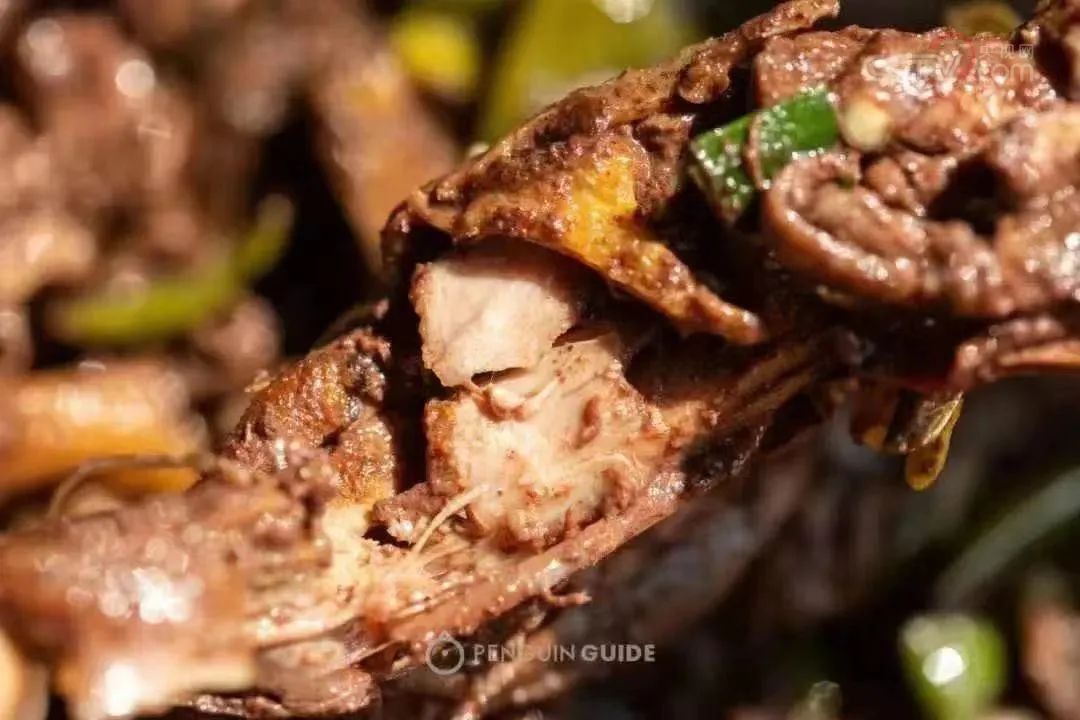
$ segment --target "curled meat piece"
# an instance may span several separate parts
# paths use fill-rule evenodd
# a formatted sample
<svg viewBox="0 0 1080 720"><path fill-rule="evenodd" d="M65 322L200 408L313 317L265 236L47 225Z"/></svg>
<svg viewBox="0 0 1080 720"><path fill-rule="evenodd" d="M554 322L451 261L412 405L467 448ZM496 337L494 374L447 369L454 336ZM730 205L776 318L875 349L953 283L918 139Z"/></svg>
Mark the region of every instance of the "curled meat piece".
<svg viewBox="0 0 1080 720"><path fill-rule="evenodd" d="M1002 292L1004 282L992 252L964 223L931 223L887 205L876 193L857 183L860 177L857 157L839 152L795 161L781 172L764 198L762 224L781 261L790 268L830 287L862 297L871 297L887 303L916 306L948 300L962 313L1005 315L1013 309Z"/></svg>
<svg viewBox="0 0 1080 720"><path fill-rule="evenodd" d="M1018 311L1032 312L1077 299L1078 242L1074 241L1079 199L1071 185L1056 184L1069 178L1075 153L1070 110L1058 110L1022 118L998 131L978 159L1000 177L1007 205L1015 209L999 216L993 236L984 238L966 221L923 218L924 201L913 193L906 201L889 193L905 186L884 176L891 168L876 164L864 184L857 155L837 151L797 161L783 170L764 197L762 223L782 262L813 280L856 296L909 307L946 307L958 315L999 318ZM1032 130L1033 124L1061 139L1062 146L1050 154L1047 135Z"/></svg>
<svg viewBox="0 0 1080 720"><path fill-rule="evenodd" d="M966 341L958 348L950 379L951 383L961 388L992 382L1012 375L1042 372L1075 372L1080 366L1080 342L1077 338L1080 327L1080 318L1074 312L1057 315L1038 315L1014 319L992 326L979 336Z"/></svg>
<svg viewBox="0 0 1080 720"><path fill-rule="evenodd" d="M863 151L882 150L894 144L932 154L974 150L995 129L1025 111L1047 109L1057 96L1028 53L1018 52L1009 42L986 35L968 39L951 30L941 29L920 35L882 29L870 40L833 84L837 99L837 113L841 132L848 145Z"/></svg>

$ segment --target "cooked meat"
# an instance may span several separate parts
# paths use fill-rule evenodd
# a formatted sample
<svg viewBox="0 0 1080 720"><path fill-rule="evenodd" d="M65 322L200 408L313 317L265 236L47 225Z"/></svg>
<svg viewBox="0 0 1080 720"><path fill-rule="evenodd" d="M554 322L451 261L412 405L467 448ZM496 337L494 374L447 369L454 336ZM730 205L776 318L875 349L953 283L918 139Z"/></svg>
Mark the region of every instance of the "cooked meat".
<svg viewBox="0 0 1080 720"><path fill-rule="evenodd" d="M1062 93L1074 101L1080 100L1080 4L1074 0L1040 0L1033 19L1017 32L1017 41L1034 47L1041 66L1054 81Z"/></svg>
<svg viewBox="0 0 1080 720"><path fill-rule="evenodd" d="M290 447L313 450L325 447L361 417L367 407L378 407L384 395L386 381L382 367L391 360L389 344L364 329L339 339L286 369L256 396L232 436L225 441L221 454L246 466L268 472L284 468Z"/></svg>
<svg viewBox="0 0 1080 720"><path fill-rule="evenodd" d="M958 348L952 378L954 384L962 388L995 381L1007 376L1037 372L1074 371L1080 361L1080 342L1077 338L1079 320L1074 313L1059 316L1039 315L1011 320L990 327L979 337L967 341Z"/></svg>
<svg viewBox="0 0 1080 720"><path fill-rule="evenodd" d="M368 267L377 274L381 268L380 231L387 217L397 204L419 185L450 170L456 158L451 141L424 110L402 67L384 42L347 3L330 4L334 11L319 19L320 31L314 35L315 41L328 47L311 77L308 93L319 125L321 151L339 197L359 238Z"/></svg>
<svg viewBox="0 0 1080 720"><path fill-rule="evenodd" d="M616 333L602 332L598 336L569 340L549 351L533 370L508 374L480 384L477 393L461 393L453 400L430 402L426 411L429 483L452 504L468 498L468 514L478 533L501 536L508 545L548 546L603 514L625 509L646 487L664 458L668 432L659 416L624 379L621 359L624 352Z"/></svg>
<svg viewBox="0 0 1080 720"><path fill-rule="evenodd" d="M729 73L737 65L760 48L761 44L771 38L797 32L811 27L820 20L837 16L840 4L834 0L803 0L780 3L771 11L748 21L739 28L718 38L710 40L685 52L684 56L692 59L683 69L678 88L680 97L692 103L705 103L720 97L729 87Z"/></svg>
<svg viewBox="0 0 1080 720"><path fill-rule="evenodd" d="M634 71L556 103L486 153L416 194L394 214L386 231L386 259L413 288L411 309L400 286L373 330L356 330L280 373L259 391L223 451L226 460L189 493L81 520L53 520L45 537L31 530L0 542L0 570L18 583L0 589L0 615L32 649L73 669L66 693L89 716L102 713L95 694L137 641L152 660L135 669L146 690L123 713L184 701L208 712L291 714L350 713L376 702L382 684L418 665L441 633L499 632L496 623L609 555L706 489L740 477L760 453L773 450L874 379L914 395L916 408L932 408L977 384L1014 371L1077 368L1075 307L1080 279L1071 112L1033 61L987 35L968 40L945 30L920 35L859 29L797 34L838 9L829 0L795 0L654 70ZM758 196L734 226L714 217L680 170L693 132L715 119L741 116L745 83L730 74L752 62L761 99L787 99L798 85L825 83L822 101L840 123L838 147L818 146L770 177L756 171L748 190ZM189 580L201 587L181 619L150 624L136 572L166 582L168 600ZM161 670L224 661L230 698L190 695L212 681ZM761 156L765 138L758 113L737 160ZM767 526L792 512L798 501L786 495L762 510ZM565 614L559 631L610 609L626 613L611 599L598 609ZM586 295L586 270L606 280L620 296ZM496 671L472 689L471 701L507 688ZM1009 77L997 77L981 60L1000 53ZM929 414L919 411L910 429L931 436ZM946 67L922 74L916 55ZM627 601L661 594L645 585ZM423 383L422 363L443 382ZM652 612L655 633L672 626ZM897 433L909 447L927 438ZM279 77L256 91L278 92ZM118 593L124 609L107 612ZM606 637L625 637L609 623Z"/></svg>
<svg viewBox="0 0 1080 720"><path fill-rule="evenodd" d="M745 354L720 347L707 340L687 343L671 351L660 352L635 368L634 381L648 399L659 408L665 423L671 428L670 441L674 448L696 450L695 445L712 442L716 437L723 437L767 418L817 380L828 376L839 362L838 342L826 335L798 339L788 338L763 357L760 353Z"/></svg>
<svg viewBox="0 0 1080 720"><path fill-rule="evenodd" d="M948 188L959 167L959 158L955 155L926 155L913 151L901 150L875 160L865 171L865 184L880 196L883 202L891 207L900 209L921 217L926 215L933 204Z"/></svg>
<svg viewBox="0 0 1080 720"><path fill-rule="evenodd" d="M539 243L580 260L617 286L668 316L681 331L717 333L742 344L760 341L766 334L757 316L723 301L641 222L642 215L662 208L664 199L644 195L647 188L671 193L672 164L681 158L668 152L651 155L635 137L636 125L667 112L685 112L721 97L728 87L728 72L770 38L809 27L815 20L837 14L837 4L828 0L794 0L724 36L685 50L676 60L651 70L630 71L603 85L579 90L542 113L456 172L418 193L391 218L385 238L387 262L399 262L414 230L429 225L450 234L457 243L500 236ZM650 148L667 146L656 136L657 124L649 122ZM669 123L667 127L685 142L687 124Z"/></svg>
<svg viewBox="0 0 1080 720"><path fill-rule="evenodd" d="M411 297L419 318L424 363L448 388L465 384L477 373L532 367L553 344L556 339L576 323L584 300L586 280L572 263L540 248L509 248L503 243L491 243L419 267L414 277Z"/></svg>
<svg viewBox="0 0 1080 720"><path fill-rule="evenodd" d="M974 151L984 137L1023 111L1048 109L1057 94L1028 56L1015 52L1008 42L986 36L970 39L943 28L922 35L879 30L835 81L840 128L848 145L861 150L881 150L893 143L930 153Z"/></svg>
<svg viewBox="0 0 1080 720"><path fill-rule="evenodd" d="M987 153L987 161L1001 179L1005 189L1017 204L1047 196L1080 183L1080 106L1064 105L1042 113L1024 115L1013 122L1008 131L1000 134Z"/></svg>
<svg viewBox="0 0 1080 720"><path fill-rule="evenodd" d="M60 212L41 211L13 217L0 221L0 234L4 238L0 245L0 304L10 305L21 304L43 287L47 285L69 283L82 279L88 275L96 258L97 250L95 241L85 228Z"/></svg>
<svg viewBox="0 0 1080 720"><path fill-rule="evenodd" d="M654 306L684 332L714 332L741 344L760 341L764 334L758 318L721 300L678 257L635 217L640 207L635 193L638 183L646 182L651 171L648 153L624 127L589 140L574 139L545 151L540 149L527 167L493 168L495 189L477 193L449 229L456 239L468 241L494 237L509 237L538 243L573 258L595 270L614 285Z"/></svg>
<svg viewBox="0 0 1080 720"><path fill-rule="evenodd" d="M661 645L669 638L680 635L706 614L714 611L719 601L731 591L765 544L774 542L790 518L805 504L812 481L810 463L798 463L793 453L785 452L769 460L742 496L717 491L703 496L655 528L651 533L628 544L574 585L591 600L565 608L546 625L519 640L523 649L505 663L494 665L474 679L456 711L457 717L493 715L506 707L528 707L567 692L568 688L604 673L603 663L577 662L572 657L561 663L542 662L558 647L594 645ZM734 465L757 454L759 434L729 447L715 452Z"/></svg>
<svg viewBox="0 0 1080 720"><path fill-rule="evenodd" d="M851 27L839 32L809 32L791 36L781 36L769 40L755 57L753 63L756 94L759 105L766 107L790 98L808 89L832 83L862 51L867 42L874 36L874 31L856 27Z"/></svg>
<svg viewBox="0 0 1080 720"><path fill-rule="evenodd" d="M983 236L966 221L925 219L924 207L943 196L951 181L936 180L910 191L907 202L897 198L907 188L882 176L891 170L876 164L863 185L857 154L831 153L795 161L782 171L764 197L763 228L785 266L836 289L889 303L912 306L946 306L960 315L1003 317L1017 311L1034 312L1077 298L1077 249L1072 238L1078 210L1076 192L1067 182L1072 171L1068 111L1054 110L1044 114L1031 114L999 129L988 140L978 157L967 162L984 164L1012 194L1006 195L992 238ZM1044 133L1057 133L1060 143L1053 161L1044 148L1049 139ZM925 197L935 184L941 188L936 198ZM1034 122L1043 132L1031 130Z"/></svg>
<svg viewBox="0 0 1080 720"><path fill-rule="evenodd" d="M0 617L21 619L16 628L19 640L54 659L75 718L119 717L166 708L188 692L197 689L238 690L255 682L254 639L246 623L251 603L262 593L275 592L283 583L294 591L301 589L293 582L325 564L325 555L316 543L310 516L327 493L326 477L312 468L285 483L237 475L230 479L204 483L186 495L164 495L138 507L76 520L49 522L0 541L0 562L5 580L0 592Z"/></svg>
<svg viewBox="0 0 1080 720"><path fill-rule="evenodd" d="M42 371L0 378L0 495L27 490L75 470L84 462L116 456L158 454L182 456L201 449L199 426L192 413L182 377L162 364L146 362L104 364L87 363L73 371ZM130 469L108 472L112 484L132 488L184 488L195 479L191 471Z"/></svg>
<svg viewBox="0 0 1080 720"><path fill-rule="evenodd" d="M225 444L224 455L239 460L205 472L210 476L188 494L164 497L113 513L51 523L0 543L0 563L4 576L21 578L19 591L0 591L0 615L34 613L26 639L71 670L65 691L73 700L79 717L95 718L165 708L196 690L263 689L290 713L305 713L323 705L351 711L371 700L366 675L346 673L352 654L366 654L375 641L350 624L359 616L375 621L409 603L418 592L431 594L435 580L419 564L407 562L403 551L365 539L372 503L397 489L400 473L391 425L379 409L385 380L379 365L390 361L386 344L365 331L354 332L289 369L256 396L238 432ZM71 560L46 570L35 558L56 554ZM334 647L344 660L335 666L327 653ZM143 380L127 386L160 393ZM342 694L347 676L356 694ZM128 685L140 688L137 694L121 692ZM108 682L121 683L121 691L107 687Z"/></svg>

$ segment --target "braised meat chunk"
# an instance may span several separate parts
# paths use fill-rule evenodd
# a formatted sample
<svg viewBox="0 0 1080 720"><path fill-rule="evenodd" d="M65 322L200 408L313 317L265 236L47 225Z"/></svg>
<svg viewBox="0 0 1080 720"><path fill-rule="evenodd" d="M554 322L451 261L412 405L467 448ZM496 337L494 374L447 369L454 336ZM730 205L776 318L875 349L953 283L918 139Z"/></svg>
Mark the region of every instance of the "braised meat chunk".
<svg viewBox="0 0 1080 720"><path fill-rule="evenodd" d="M586 294L587 278L571 263L540 248L524 247L509 251L505 244L487 244L419 267L413 279L411 298L420 320L424 364L448 387L466 384L478 373L533 367L559 336L575 324L582 311Z"/></svg>
<svg viewBox="0 0 1080 720"><path fill-rule="evenodd" d="M465 495L472 499L468 506L469 517L481 533L502 535L507 542L545 546L605 513L625 509L646 486L664 458L668 431L659 415L623 377L622 348L616 333L602 332L594 337L570 339L549 351L532 370L502 376L480 385L478 394L463 394L450 401L431 401L425 413L429 442L428 481L452 502Z"/></svg>
<svg viewBox="0 0 1080 720"><path fill-rule="evenodd" d="M636 626L616 627L636 600L654 603L682 554L619 549L686 506L708 502L725 521L699 523L698 541L716 555L698 589L708 598L725 591L800 508L811 470L765 489L751 482L757 458L778 452L809 427L852 406L855 439L881 452L906 454L909 485L924 488L941 471L965 393L1005 376L1080 369L1080 145L1073 79L1045 57L1052 47L1065 53L1078 30L1072 0L1049 2L1021 33L1038 37L1042 51L1026 55L1000 36L858 28L811 29L839 10L830 0L792 0L661 65L575 91L448 175L415 191L396 208L382 233L388 297L356 328L256 384L241 419L213 456L189 458L201 477L190 491L80 518L54 514L0 539L0 619L15 640L55 667L79 720L124 717L181 704L207 714L312 716L354 713L423 687L468 719L536 701L585 675L580 667L545 676L531 661L492 666L479 657L455 677L441 677L431 655L455 636L549 648L560 637L634 638ZM319 64L314 95L329 146L367 142L344 126L353 113L320 93L347 79ZM333 151L353 223L363 228L380 199L357 192L352 154ZM183 30L140 13L135 26L165 45ZM27 283L63 283L80 269L60 263ZM231 334L194 336L206 353L227 354ZM601 562L582 587L609 595L590 607L588 591L556 594ZM109 689L117 673L134 673L140 692L123 696ZM339 16L322 3L296 15L317 24ZM656 556L656 584L627 567Z"/></svg>

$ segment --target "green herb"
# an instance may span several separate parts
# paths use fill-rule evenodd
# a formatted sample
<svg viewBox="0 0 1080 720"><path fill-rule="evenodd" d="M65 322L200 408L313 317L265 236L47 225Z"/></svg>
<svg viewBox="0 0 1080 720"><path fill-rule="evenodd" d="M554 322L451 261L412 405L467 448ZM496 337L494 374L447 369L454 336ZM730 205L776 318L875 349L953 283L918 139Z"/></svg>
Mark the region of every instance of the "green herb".
<svg viewBox="0 0 1080 720"><path fill-rule="evenodd" d="M291 224L292 206L285 198L272 196L260 205L255 224L248 236L228 256L190 273L154 280L144 287L129 291L94 294L63 301L51 308L50 319L56 335L70 342L103 345L126 345L165 340L181 335L236 302L252 282L270 270L282 256Z"/></svg>
<svg viewBox="0 0 1080 720"><path fill-rule="evenodd" d="M900 649L905 672L925 715L932 720L975 720L996 701L1003 690L1006 676L1006 659L1004 641L995 627L986 621L963 615L933 615L913 618L901 630Z"/></svg>
<svg viewBox="0 0 1080 720"><path fill-rule="evenodd" d="M693 139L690 146L693 159L690 175L701 188L718 214L725 220L734 223L751 203L759 187L755 185L746 152L752 130L757 133L757 173L763 181L768 181L798 154L823 149L834 145L838 138L837 119L826 89L816 89L771 107L740 118L724 126L702 133Z"/></svg>

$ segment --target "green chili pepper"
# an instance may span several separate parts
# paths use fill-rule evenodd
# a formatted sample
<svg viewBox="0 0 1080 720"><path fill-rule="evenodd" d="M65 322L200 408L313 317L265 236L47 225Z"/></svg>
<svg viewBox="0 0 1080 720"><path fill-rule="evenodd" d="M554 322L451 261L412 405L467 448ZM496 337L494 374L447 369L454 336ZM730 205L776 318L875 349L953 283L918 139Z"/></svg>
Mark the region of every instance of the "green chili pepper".
<svg viewBox="0 0 1080 720"><path fill-rule="evenodd" d="M918 616L904 625L900 637L900 650L906 674L925 715L932 720L975 720L996 701L1003 689L1006 677L1006 658L1004 642L996 628L986 621L963 615Z"/></svg>
<svg viewBox="0 0 1080 720"><path fill-rule="evenodd" d="M214 314L227 308L241 296L250 283L271 269L282 256L291 224L292 206L286 199L274 196L261 203L255 224L248 236L226 257L192 273L159 279L138 290L91 295L64 301L51 308L51 326L56 335L70 342L106 345L126 345L170 339L189 331Z"/></svg>
<svg viewBox="0 0 1080 720"><path fill-rule="evenodd" d="M689 174L701 188L718 214L728 222L735 222L751 203L758 189L747 165L746 150L752 130L758 133L756 161L761 179L768 181L798 154L830 147L838 140L838 131L835 112L826 89L816 89L699 135L690 144L693 161Z"/></svg>

